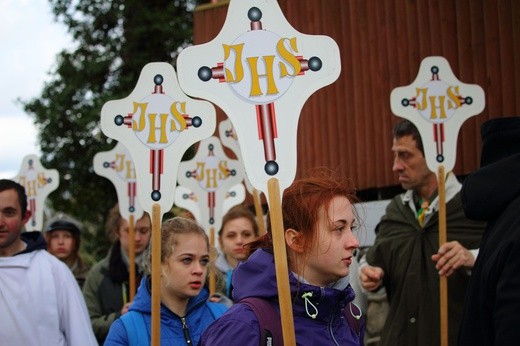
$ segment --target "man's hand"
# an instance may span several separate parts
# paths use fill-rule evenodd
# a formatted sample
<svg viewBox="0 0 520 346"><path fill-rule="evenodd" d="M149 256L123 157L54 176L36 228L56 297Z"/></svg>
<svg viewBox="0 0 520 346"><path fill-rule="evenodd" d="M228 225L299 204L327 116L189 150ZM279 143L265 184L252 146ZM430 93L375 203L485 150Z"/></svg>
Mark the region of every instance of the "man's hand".
<svg viewBox="0 0 520 346"><path fill-rule="evenodd" d="M432 259L436 264L436 268L439 272L439 275L444 275L448 277L456 270L461 267L469 269L473 268L475 261L475 259L470 251L462 246L458 241L452 241L444 244L440 247L437 254L432 255Z"/></svg>
<svg viewBox="0 0 520 346"><path fill-rule="evenodd" d="M361 268L359 274L360 283L362 287L366 290L370 291L374 291L378 289L382 285L382 281L384 274L383 268L367 265L362 267Z"/></svg>

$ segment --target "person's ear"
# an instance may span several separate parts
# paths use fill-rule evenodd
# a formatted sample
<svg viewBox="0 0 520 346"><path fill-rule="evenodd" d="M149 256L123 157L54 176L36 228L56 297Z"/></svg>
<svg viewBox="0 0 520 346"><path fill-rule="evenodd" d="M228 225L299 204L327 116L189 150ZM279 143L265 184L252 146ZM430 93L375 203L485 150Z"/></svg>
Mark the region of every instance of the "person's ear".
<svg viewBox="0 0 520 346"><path fill-rule="evenodd" d="M301 233L291 228L290 228L285 231L285 239L286 243L292 250L296 252L301 253L303 252L302 238Z"/></svg>
<svg viewBox="0 0 520 346"><path fill-rule="evenodd" d="M32 215L32 211L27 209L25 215L22 220L22 224L24 225L28 222Z"/></svg>

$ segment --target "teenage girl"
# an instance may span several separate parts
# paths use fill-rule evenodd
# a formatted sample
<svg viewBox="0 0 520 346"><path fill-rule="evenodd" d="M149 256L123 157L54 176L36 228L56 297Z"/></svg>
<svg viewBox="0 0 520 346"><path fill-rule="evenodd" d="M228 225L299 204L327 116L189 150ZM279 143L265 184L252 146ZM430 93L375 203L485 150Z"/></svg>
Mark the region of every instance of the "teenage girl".
<svg viewBox="0 0 520 346"><path fill-rule="evenodd" d="M161 229L161 284L160 288L161 306L160 310L161 320L161 345L197 345L203 331L226 309L225 305L208 302L209 293L206 287L206 280L211 266L214 251L210 247L208 236L204 231L195 221L180 217L175 217L164 222ZM145 343L149 344L151 340L151 278L149 275L142 279L140 286L128 313L116 320L111 326L104 345L127 345L137 343L133 338L145 335ZM149 246L146 253L146 263L145 270L150 274L151 268L151 251ZM137 329L137 333L127 331ZM136 323L141 327L135 328Z"/></svg>
<svg viewBox="0 0 520 346"><path fill-rule="evenodd" d="M356 221L352 204L355 200L353 189L349 188L343 181L334 177L329 173L319 172L311 177L296 181L283 192L282 209L285 243L288 259L290 290L293 312L296 341L298 345L363 345L363 330L350 325L351 317L360 317L359 310L354 308L349 304L354 298L355 294L348 280L349 268L354 258L354 250L360 246L355 233ZM271 238L271 230L269 225L267 234L250 245L254 251L247 261L240 263L233 273L233 297L236 302L225 314L205 331L201 339L201 345L251 345L253 340L261 340L261 329L255 314L249 305L239 303L242 298L255 297L266 300L279 312L279 308L275 266ZM274 344L283 345L278 339Z"/></svg>

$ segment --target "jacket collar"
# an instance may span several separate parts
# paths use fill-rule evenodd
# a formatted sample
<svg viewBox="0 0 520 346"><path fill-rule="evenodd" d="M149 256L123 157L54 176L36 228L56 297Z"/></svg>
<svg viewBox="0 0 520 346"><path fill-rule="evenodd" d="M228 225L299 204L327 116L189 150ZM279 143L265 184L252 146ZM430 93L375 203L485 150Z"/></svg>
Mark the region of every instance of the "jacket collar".
<svg viewBox="0 0 520 346"><path fill-rule="evenodd" d="M462 185L458 181L455 175L451 172L449 172L446 178L445 187L445 196L446 202L450 201L461 189ZM410 189L401 195L401 202L405 205L407 204L414 213L417 212L413 198L414 191ZM430 203L426 213L427 216L432 214L438 211L439 207L439 198L438 196Z"/></svg>

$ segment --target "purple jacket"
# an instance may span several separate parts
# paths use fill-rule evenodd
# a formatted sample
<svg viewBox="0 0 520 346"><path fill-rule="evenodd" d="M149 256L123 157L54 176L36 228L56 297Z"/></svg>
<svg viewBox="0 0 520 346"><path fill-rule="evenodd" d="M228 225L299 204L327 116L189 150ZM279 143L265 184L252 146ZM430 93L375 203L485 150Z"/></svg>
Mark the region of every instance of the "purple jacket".
<svg viewBox="0 0 520 346"><path fill-rule="evenodd" d="M342 289L315 286L299 282L291 272L289 276L291 294L293 305L293 315L297 345L362 345L362 339L355 335L343 314L343 310L348 303L354 299L355 294L350 285L345 279L342 285L338 283L335 287L342 286ZM261 249L254 252L247 261L239 264L233 273L232 279L233 287L233 299L237 302L246 297L258 297L270 300L278 312L279 311L274 259L271 253ZM260 334L259 325L254 313L246 304L235 304L219 319L212 324L202 335L199 345L226 345L257 346L260 341ZM310 315L317 314L314 320ZM301 298L305 293L307 298Z"/></svg>

